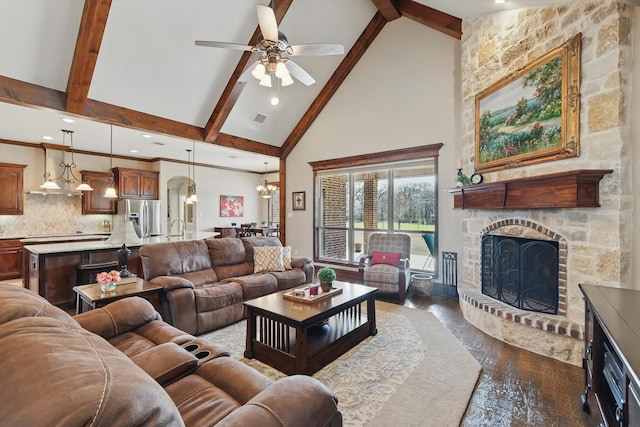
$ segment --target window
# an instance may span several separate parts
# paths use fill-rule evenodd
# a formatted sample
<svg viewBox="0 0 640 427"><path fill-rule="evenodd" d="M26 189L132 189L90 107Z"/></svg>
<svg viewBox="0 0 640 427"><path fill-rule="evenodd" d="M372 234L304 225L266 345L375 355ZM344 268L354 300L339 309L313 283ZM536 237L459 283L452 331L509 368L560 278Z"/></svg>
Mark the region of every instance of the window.
<svg viewBox="0 0 640 427"><path fill-rule="evenodd" d="M437 263L427 244L426 234L430 234L437 243L437 155L418 160L400 161L322 170L316 170L316 237L317 259L332 262L358 264L360 255L365 251L369 235L374 232L402 232L410 235L412 243L410 262L413 270L435 271Z"/></svg>

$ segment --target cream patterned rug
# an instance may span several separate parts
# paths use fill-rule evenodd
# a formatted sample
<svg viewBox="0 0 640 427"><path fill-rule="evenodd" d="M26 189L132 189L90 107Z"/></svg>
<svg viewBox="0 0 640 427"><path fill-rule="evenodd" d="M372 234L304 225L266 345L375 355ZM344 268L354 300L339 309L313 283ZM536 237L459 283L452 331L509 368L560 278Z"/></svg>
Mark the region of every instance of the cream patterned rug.
<svg viewBox="0 0 640 427"><path fill-rule="evenodd" d="M480 373L481 367L434 315L425 311L410 309L392 304L376 301L376 310L378 335L368 338L336 360L313 375L331 389L339 398L338 406L343 415L345 426L388 426L392 425L413 426L456 426L460 424ZM257 360L244 358L246 322L242 321L222 329L200 336L229 349L231 355L273 379L282 378L286 375Z"/></svg>

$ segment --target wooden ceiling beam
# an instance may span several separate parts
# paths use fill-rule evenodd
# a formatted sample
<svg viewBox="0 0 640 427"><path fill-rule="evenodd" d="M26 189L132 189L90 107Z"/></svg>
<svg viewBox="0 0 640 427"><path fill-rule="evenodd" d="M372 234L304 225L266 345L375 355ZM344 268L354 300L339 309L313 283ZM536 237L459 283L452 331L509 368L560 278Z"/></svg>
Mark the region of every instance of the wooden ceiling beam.
<svg viewBox="0 0 640 427"><path fill-rule="evenodd" d="M44 108L61 111L65 111L65 93L63 92L51 89L41 86L3 76L0 76L0 102L4 102L23 106Z"/></svg>
<svg viewBox="0 0 640 427"><path fill-rule="evenodd" d="M285 159L291 152L295 146L306 132L335 93L387 22L382 13L377 12L356 42L321 91L288 137L282 147L281 158Z"/></svg>
<svg viewBox="0 0 640 427"><path fill-rule="evenodd" d="M425 25L457 39L461 39L462 33L462 20L456 17L410 0L395 0L398 8L403 16Z"/></svg>
<svg viewBox="0 0 640 427"><path fill-rule="evenodd" d="M229 80L208 121L204 128L205 142L215 142L223 126L235 104L238 100L247 82L239 82L238 79L248 66L250 66L249 61L253 55L252 52L244 52L241 57ZM278 25L285 15L293 0L283 0L276 2L274 12ZM250 46L256 46L260 29L258 25L248 44Z"/></svg>
<svg viewBox="0 0 640 427"><path fill-rule="evenodd" d="M400 12L396 7L393 0L371 0L378 10L385 18L389 22L399 18L402 16Z"/></svg>
<svg viewBox="0 0 640 427"><path fill-rule="evenodd" d="M85 0L73 58L67 84L66 111L78 114L83 112L89 91L108 17L112 0Z"/></svg>

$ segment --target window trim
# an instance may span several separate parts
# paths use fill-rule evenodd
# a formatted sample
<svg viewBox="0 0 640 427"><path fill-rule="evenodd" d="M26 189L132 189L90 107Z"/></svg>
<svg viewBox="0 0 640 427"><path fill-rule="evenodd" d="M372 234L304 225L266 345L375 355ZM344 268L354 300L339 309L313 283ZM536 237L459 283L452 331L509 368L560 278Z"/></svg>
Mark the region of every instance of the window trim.
<svg viewBox="0 0 640 427"><path fill-rule="evenodd" d="M443 143L434 144L414 147L366 154L318 161L308 162L313 171L313 216L314 220L313 229L313 242L314 260L320 262L318 257L320 252L318 235L320 218L318 218L317 204L318 172L343 169L366 166L385 165L398 162L428 158L434 158L435 191L434 198L434 209L436 213L436 226L435 251L437 260L438 248L438 210L438 162L439 152L443 145ZM434 272L437 278L438 272L438 266L434 265ZM352 266L355 264L347 263L343 264Z"/></svg>

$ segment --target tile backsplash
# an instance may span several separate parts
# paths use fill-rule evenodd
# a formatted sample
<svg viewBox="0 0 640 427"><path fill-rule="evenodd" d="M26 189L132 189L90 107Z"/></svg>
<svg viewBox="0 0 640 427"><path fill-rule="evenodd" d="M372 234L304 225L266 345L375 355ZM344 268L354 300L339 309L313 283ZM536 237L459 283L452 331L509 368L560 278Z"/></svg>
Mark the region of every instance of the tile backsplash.
<svg viewBox="0 0 640 427"><path fill-rule="evenodd" d="M82 215L82 198L77 196L25 194L24 199L24 215L0 215L0 237L20 237L73 234L80 232L87 234L103 233L103 223L106 219L113 225L112 215Z"/></svg>

